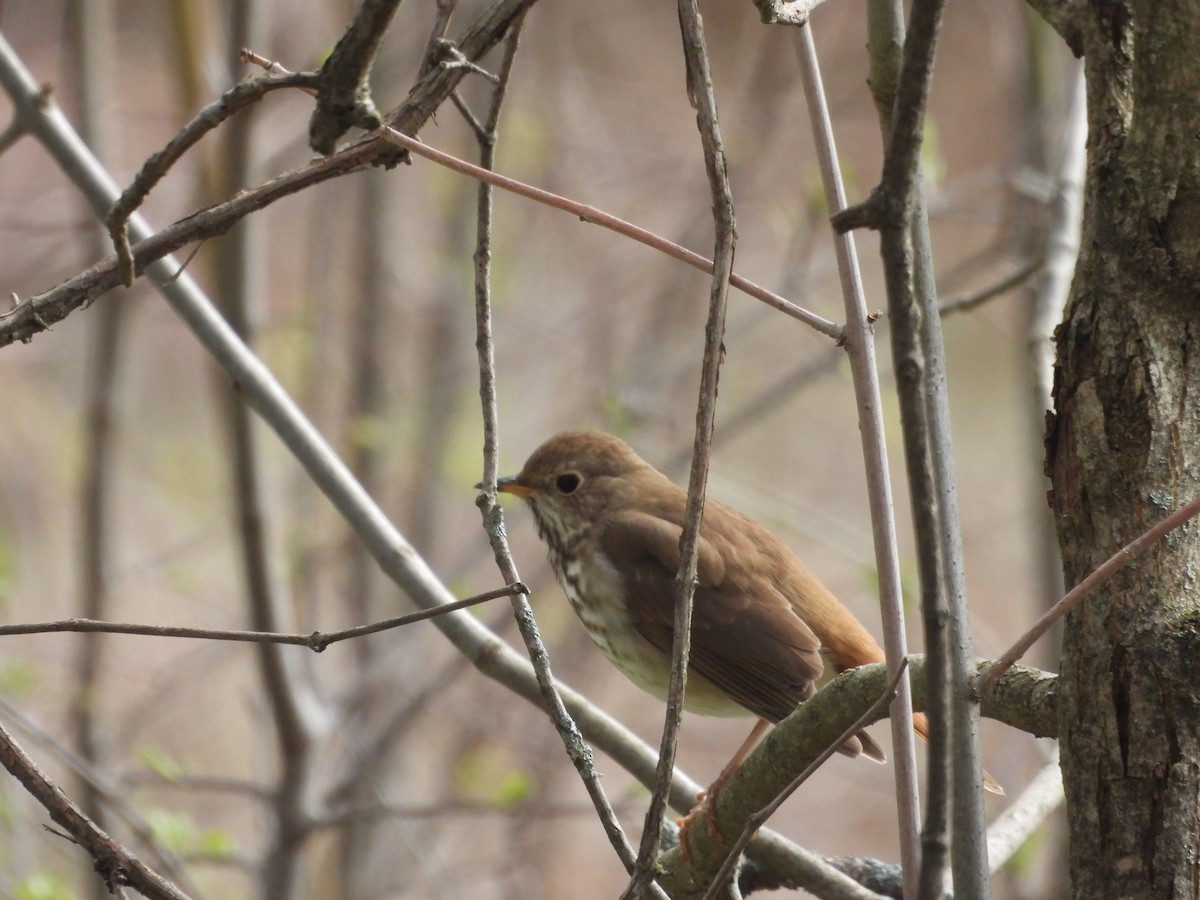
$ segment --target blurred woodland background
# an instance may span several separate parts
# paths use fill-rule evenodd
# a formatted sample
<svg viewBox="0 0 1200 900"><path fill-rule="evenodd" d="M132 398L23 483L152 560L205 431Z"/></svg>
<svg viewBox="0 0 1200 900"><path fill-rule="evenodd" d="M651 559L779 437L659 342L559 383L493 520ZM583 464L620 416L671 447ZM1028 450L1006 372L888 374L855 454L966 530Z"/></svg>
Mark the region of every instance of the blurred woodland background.
<svg viewBox="0 0 1200 900"><path fill-rule="evenodd" d="M482 447L472 289L476 183L421 159L389 170L358 171L281 201L239 224L244 244L213 239L197 247L187 269L219 303L239 283L260 354L437 574L461 597L502 585L474 504ZM74 617L229 628L251 625L230 411L236 392L146 280L113 292L30 343L0 353L0 615L6 623ZM312 763L306 789L343 809L298 846L307 897L551 898L618 895L626 879L543 712L478 674L429 623L311 651L286 648L312 705L336 735ZM148 637L45 634L0 638L0 719L66 790L102 811L103 822L202 897L261 897L286 746L276 731L254 646ZM686 481L710 278L563 212L497 193L493 275L502 470L513 473L542 438L567 427L599 427L618 434L678 481ZM498 170L608 211L709 255L711 208L672 4L539 2L527 17L498 137ZM1067 50L1020 1L966 0L948 5L928 118L925 162L939 294L953 301L1033 270L1044 253L1047 206L1076 68ZM237 59L243 45L295 71L318 67L353 12L353 3L80 1L0 4L0 30L122 184L201 107L253 71ZM848 363L830 340L736 292L731 293L710 491L778 532L876 633L874 557ZM1048 335L1031 329L1031 279L1018 279L986 302L944 318L975 651L999 654L1058 592L1042 469L1043 402L1033 361ZM702 3L738 218L737 271L831 320L844 317L790 28L764 27L750 3ZM258 425L266 578L296 631L331 630L410 610L277 440ZM17 140L0 157L0 287L26 298L111 254L102 226L35 140ZM307 95L278 91L202 141L150 196L144 212L159 227L309 160ZM779 813L771 827L821 853L898 859L891 770L835 756ZM556 673L657 745L663 707L631 686L595 651L552 580L526 510L510 507L507 527ZM867 90L863 5L828 2L812 19L851 203L876 184L881 160L879 125ZM13 780L0 781L0 897L99 897L85 854L39 826L45 814ZM371 88L381 108L400 103L417 73L437 9L433 0L403 3L381 49ZM1059 897L1062 863L1052 829L1039 835L995 883L998 897ZM708 781L745 736L743 723L684 717L679 766ZM1001 782L1017 790L1043 765L1046 748L1027 735L984 720L984 761ZM602 755L604 785L636 839L648 793ZM469 124L447 104L420 139L463 158L479 155ZM883 309L875 236L858 235L870 307ZM519 648L506 599L476 613ZM892 430L899 525L910 547L898 433ZM468 77L459 92L478 117L486 113L486 85ZM879 341L889 428L895 418L885 339ZM455 21L466 22L483 3L461 0ZM1054 670L1052 651L1029 661Z"/></svg>

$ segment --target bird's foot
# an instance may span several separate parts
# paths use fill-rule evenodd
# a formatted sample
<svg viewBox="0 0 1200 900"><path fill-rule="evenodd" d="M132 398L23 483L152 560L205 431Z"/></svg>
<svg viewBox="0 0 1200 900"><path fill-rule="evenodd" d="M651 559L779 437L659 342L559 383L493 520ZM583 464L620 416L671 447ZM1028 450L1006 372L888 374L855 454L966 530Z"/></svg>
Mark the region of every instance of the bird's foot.
<svg viewBox="0 0 1200 900"><path fill-rule="evenodd" d="M724 840L719 830L716 821L716 801L719 785L715 784L708 789L697 794L697 803L686 815L678 820L680 849L680 856L685 865L691 865L690 851L687 840L689 832L699 819L703 816L710 838L715 842L723 844Z"/></svg>

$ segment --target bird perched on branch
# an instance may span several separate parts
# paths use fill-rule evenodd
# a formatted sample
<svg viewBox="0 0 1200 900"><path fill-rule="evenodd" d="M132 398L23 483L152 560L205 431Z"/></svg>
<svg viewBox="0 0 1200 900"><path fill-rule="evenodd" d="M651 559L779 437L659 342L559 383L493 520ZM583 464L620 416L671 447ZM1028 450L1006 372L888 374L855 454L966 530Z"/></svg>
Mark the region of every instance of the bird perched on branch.
<svg viewBox="0 0 1200 900"><path fill-rule="evenodd" d="M593 431L568 431L552 437L534 451L518 475L498 480L497 490L521 497L528 503L557 579L590 637L603 654L635 684L659 698L666 699L670 678L674 613L674 580L680 564L686 493L616 437ZM827 663L836 672L884 660L884 651L863 626L777 536L747 517L715 501L706 502L700 531L685 709L705 715L760 717L749 738L706 795L709 812L716 792L747 755L770 722L776 724L812 695ZM837 749L844 754L885 762L883 750L866 732L860 732ZM914 730L925 738L928 724L924 714L914 715ZM999 789L985 772L985 786Z"/></svg>

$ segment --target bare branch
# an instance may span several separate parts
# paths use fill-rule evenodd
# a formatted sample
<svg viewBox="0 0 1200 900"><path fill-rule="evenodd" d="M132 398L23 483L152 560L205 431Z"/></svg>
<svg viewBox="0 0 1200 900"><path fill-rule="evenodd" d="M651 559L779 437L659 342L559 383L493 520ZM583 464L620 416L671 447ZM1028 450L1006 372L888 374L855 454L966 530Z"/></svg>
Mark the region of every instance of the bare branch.
<svg viewBox="0 0 1200 900"><path fill-rule="evenodd" d="M840 232L863 227L879 230L901 223L906 227L915 210L915 192L918 181L923 122L932 75L934 55L944 0L928 0L913 5L911 16L911 33L893 36L903 41L903 65L900 72L888 131L881 179L868 200L833 216L834 225Z"/></svg>
<svg viewBox="0 0 1200 900"><path fill-rule="evenodd" d="M481 181L477 195L476 247L474 252L476 333L476 344L480 378L480 393L484 435L482 487L487 488L476 500L498 568L505 579L513 583L519 578L503 526L503 512L495 502L499 425L492 326L491 260L493 213L493 196L489 182ZM610 842L626 870L633 864L633 850L602 787L591 751L564 702L550 668L549 658L525 591L513 594L513 612L537 681L542 704L565 747L569 757L585 787ZM522 20L516 20L509 35L499 77L485 123L476 123L475 132L480 145L481 170L488 171L494 164L499 121L519 45Z"/></svg>
<svg viewBox="0 0 1200 900"><path fill-rule="evenodd" d="M372 130L380 124L381 118L370 96L369 77L381 40L402 0L364 0L358 6L354 16L319 72L317 105L309 119L310 146L320 154L329 155L334 149L337 140L350 128L357 127Z"/></svg>
<svg viewBox="0 0 1200 900"><path fill-rule="evenodd" d="M590 224L596 224L633 239L686 263L709 275L713 273L712 261L669 240L591 205L578 202L566 197L528 184L466 161L426 144L396 128L385 127L377 131L380 137L416 156L420 156L479 181L567 212ZM730 285L826 335L840 341L844 335L842 328L739 275L731 273L728 280ZM483 131L476 121L471 126L477 135Z"/></svg>
<svg viewBox="0 0 1200 900"><path fill-rule="evenodd" d="M948 835L953 842L952 860L956 890L972 896L986 896L986 850L980 780L978 712L970 702L967 666L972 652L966 609L966 591L944 355L920 158L922 133L944 0L913 0L907 35L902 17L903 5L889 0L873 0L868 5L872 68L870 82L885 135L885 153L881 180L866 202L833 218L838 229L865 226L879 229L907 468L921 584L922 617L935 694L930 703L929 793L923 855L902 844L907 895L929 896L940 890ZM919 865L919 884L913 877Z"/></svg>
<svg viewBox="0 0 1200 900"><path fill-rule="evenodd" d="M727 826L738 827L757 811L762 809L884 693L890 680L885 665L874 664L852 669L838 676L779 724L747 759L717 797L717 818ZM982 703L982 714L1041 737L1057 735L1056 676L1021 666L1009 671ZM674 897L702 897L728 851L701 827L690 833L691 864L683 865L676 848L659 858L663 873L660 882ZM923 711L928 694L926 657L914 655L907 657L914 709ZM826 867L837 860L823 860L816 864L810 859L804 869L795 871L807 889L829 874ZM823 888L820 896L872 896L868 893L855 893L855 886L838 881L841 887ZM748 855L753 859L775 840L760 834L749 844ZM972 671L982 671L990 664L985 659L972 662ZM856 872L855 865L847 865L846 872Z"/></svg>
<svg viewBox="0 0 1200 900"><path fill-rule="evenodd" d="M701 521L703 516L721 363L723 359L729 279L732 272L737 236L732 191L729 183L706 40L696 0L679 0L677 7L685 61L687 93L696 112L714 218L714 261L703 352L692 461L680 545L680 561L673 585L674 605L671 668L656 782L645 817L636 866L622 898L638 898L661 891L654 881L664 811L676 757L679 724L683 713L691 635L692 605L697 577Z"/></svg>
<svg viewBox="0 0 1200 900"><path fill-rule="evenodd" d="M847 741L878 718L892 701L899 683L907 671L907 659L905 659L890 679L886 689L872 705L836 738L768 804L748 818L740 836L727 853L725 861L714 877L713 882L702 900L716 900L722 884L729 878L740 856L756 832L803 783Z"/></svg>
<svg viewBox="0 0 1200 900"><path fill-rule="evenodd" d="M213 629L104 622L78 618L38 623L0 625L0 636L40 633L77 632L121 634L239 642L285 644L303 646L319 653L331 644L411 624L502 597L527 593L528 589L520 581L498 589L405 615L336 631L301 634L221 629Z"/></svg>
<svg viewBox="0 0 1200 900"><path fill-rule="evenodd" d="M835 232L834 242L847 321L846 347L852 369L872 527L886 659L890 674L901 679L891 709L891 730L895 759L895 785L903 861L911 893L912 867L916 865L919 824L917 775L910 684L901 675L907 650L907 642L897 534L872 318L868 311L852 234ZM799 30L796 41L811 128L818 153L824 190L831 210L845 209L846 201L833 131L825 98L811 24Z"/></svg>
<svg viewBox="0 0 1200 900"><path fill-rule="evenodd" d="M354 142L342 151L275 178L211 208L196 213L155 235L139 217L131 218L130 229L138 242L132 249L135 274L147 270L163 285L181 269L168 255L189 243L225 233L245 216L301 190L373 162L394 165L399 156L387 145L369 136ZM78 184L99 216L104 217L121 192L109 174L95 164L60 111L46 97L7 42L0 35L0 84L12 99L24 127L44 145L67 175ZM0 316L0 346L27 340L123 282L115 259L102 262L74 278ZM403 104L387 116L389 123L398 129L415 133L434 113L466 73L461 67L435 67L413 87ZM535 0L498 0L481 13L460 38L457 49L467 58L475 61L502 39L514 17L530 6Z"/></svg>
<svg viewBox="0 0 1200 900"><path fill-rule="evenodd" d="M52 820L65 830L66 834L93 857L97 871L111 891L115 892L127 885L133 887L147 897L165 900L187 900L187 895L148 867L129 851L98 827L52 782L43 774L36 764L0 725L0 762L48 812Z"/></svg>
<svg viewBox="0 0 1200 900"><path fill-rule="evenodd" d="M135 274L150 270L161 259L165 268L152 270L161 283L177 276L182 267L168 255L190 243L223 234L245 217L283 198L377 160L383 151L380 140L440 163L453 170L517 194L569 212L584 221L611 229L711 274L712 262L703 256L596 208L485 170L421 143L398 127L382 129L336 153L241 192L229 200L193 214L154 234L139 218L133 235L140 238L130 249ZM84 307L123 282L118 263L108 259L41 294L17 303L8 313L0 314L0 348L15 341L27 342L80 307ZM739 275L731 274L730 285L836 340L842 337L842 328ZM37 135L70 173L80 157L69 125L53 105L37 121ZM38 90L11 50L0 37L0 81L29 118ZM120 192L107 174L85 166L79 182L96 208L106 213ZM417 111L399 117L406 128L414 131L421 120ZM422 111L428 103L428 90L415 90L413 97L422 99Z"/></svg>
<svg viewBox="0 0 1200 900"><path fill-rule="evenodd" d="M434 19L422 58L420 73L422 77L426 74L436 65L440 52L439 47L444 40L451 19L457 7L458 0L436 0L437 14Z"/></svg>
<svg viewBox="0 0 1200 900"><path fill-rule="evenodd" d="M142 855L153 869L185 893L196 893L195 885L190 884L181 857L161 841L145 818L127 799L128 794L121 784L110 781L99 767L100 763L81 757L54 735L48 732L11 703L0 697L0 712L22 732L33 744L49 753L56 763L72 771L84 789L93 797L97 808L109 815L113 823L120 821L142 848ZM108 824L95 818L80 804L82 813L88 816L98 828L108 830Z"/></svg>
<svg viewBox="0 0 1200 900"><path fill-rule="evenodd" d="M942 316L971 311L989 301L995 299L1020 286L1043 271L1046 261L1041 257L1025 263L1010 274L992 284L962 296L939 302L939 311Z"/></svg>
<svg viewBox="0 0 1200 900"><path fill-rule="evenodd" d="M1003 654L976 684L976 692L984 696L994 685L997 679L1010 667L1052 626L1125 566L1136 559L1168 534L1200 513L1200 495L1120 549L1071 590L1049 610L1007 651Z"/></svg>
<svg viewBox="0 0 1200 900"><path fill-rule="evenodd" d="M309 87L317 81L312 73L288 73L277 75L267 75L237 85L203 109L160 150L147 159L132 183L113 204L105 219L118 258L121 283L131 286L136 276L135 260L129 243L128 218L139 208L153 188L179 159L205 135L242 110L259 101L268 93L284 88Z"/></svg>
<svg viewBox="0 0 1200 900"><path fill-rule="evenodd" d="M988 830L988 857L992 875L1008 863L1016 853L1045 822L1049 815L1061 806L1064 800L1064 789L1059 760L1059 749L1056 743L1049 759L1030 783L1002 814L991 823Z"/></svg>

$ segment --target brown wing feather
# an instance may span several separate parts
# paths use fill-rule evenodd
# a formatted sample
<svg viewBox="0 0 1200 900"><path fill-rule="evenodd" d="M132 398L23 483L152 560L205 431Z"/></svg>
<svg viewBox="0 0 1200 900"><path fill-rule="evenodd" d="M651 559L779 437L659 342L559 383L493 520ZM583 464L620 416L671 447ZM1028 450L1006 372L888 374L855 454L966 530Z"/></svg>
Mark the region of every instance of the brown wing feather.
<svg viewBox="0 0 1200 900"><path fill-rule="evenodd" d="M814 683L823 670L819 640L774 587L764 582L754 585L754 594L732 589L725 578L725 563L713 545L702 539L699 553L698 582L693 605L691 668L749 711L776 723L814 692ZM680 526L646 513L627 512L610 516L601 544L625 576L626 599L633 624L644 638L663 653L670 654L673 637L673 580L679 564Z"/></svg>

